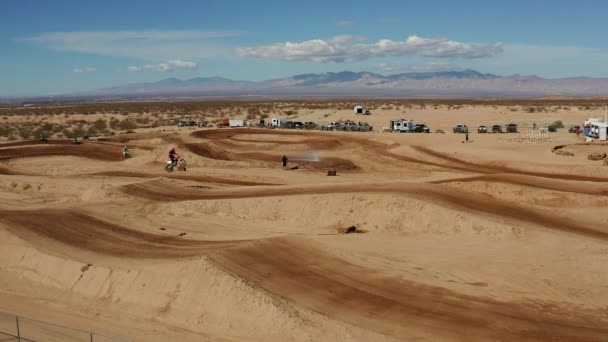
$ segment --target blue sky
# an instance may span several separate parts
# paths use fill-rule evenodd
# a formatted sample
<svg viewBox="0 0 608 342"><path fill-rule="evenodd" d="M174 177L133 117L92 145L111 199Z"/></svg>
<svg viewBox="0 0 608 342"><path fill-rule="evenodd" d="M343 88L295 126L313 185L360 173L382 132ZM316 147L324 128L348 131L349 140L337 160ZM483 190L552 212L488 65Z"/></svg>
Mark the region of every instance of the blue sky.
<svg viewBox="0 0 608 342"><path fill-rule="evenodd" d="M603 17L608 11L608 3L601 1L539 1L476 1L405 1L228 1L170 1L0 0L0 96L60 94L130 83L154 81L169 77L185 78L215 76L246 80L259 80L290 76L295 74L346 70L375 72L386 74L414 71L454 70L470 68L499 75L532 74L550 78L575 76L608 77L608 18Z"/></svg>

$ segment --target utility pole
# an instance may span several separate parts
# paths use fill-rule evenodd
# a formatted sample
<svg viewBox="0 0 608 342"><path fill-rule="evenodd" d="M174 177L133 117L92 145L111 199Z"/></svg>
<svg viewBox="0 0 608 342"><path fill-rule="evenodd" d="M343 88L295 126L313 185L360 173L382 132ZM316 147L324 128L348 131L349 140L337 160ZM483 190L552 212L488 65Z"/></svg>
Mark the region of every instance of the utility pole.
<svg viewBox="0 0 608 342"><path fill-rule="evenodd" d="M604 123L608 123L608 105L605 105L604 108L604 112L605 116L604 119Z"/></svg>

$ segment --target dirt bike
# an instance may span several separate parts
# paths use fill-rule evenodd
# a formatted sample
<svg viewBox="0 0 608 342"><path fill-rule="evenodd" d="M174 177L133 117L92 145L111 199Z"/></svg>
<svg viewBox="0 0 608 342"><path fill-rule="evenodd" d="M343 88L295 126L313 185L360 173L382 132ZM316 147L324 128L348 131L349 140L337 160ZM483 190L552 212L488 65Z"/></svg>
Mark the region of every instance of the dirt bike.
<svg viewBox="0 0 608 342"><path fill-rule="evenodd" d="M166 167L165 165L165 170L168 172L172 172L176 170L181 170L186 171L186 160L181 158L176 161L177 162L173 162L170 160L168 161Z"/></svg>

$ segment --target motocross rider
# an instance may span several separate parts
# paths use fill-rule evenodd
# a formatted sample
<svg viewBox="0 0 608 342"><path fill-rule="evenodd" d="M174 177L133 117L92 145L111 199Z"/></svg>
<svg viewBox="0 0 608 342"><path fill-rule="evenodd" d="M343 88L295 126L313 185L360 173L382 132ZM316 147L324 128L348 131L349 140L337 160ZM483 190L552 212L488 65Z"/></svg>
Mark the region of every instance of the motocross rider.
<svg viewBox="0 0 608 342"><path fill-rule="evenodd" d="M177 165L178 159L179 161L179 156L176 151L175 147L172 147L169 152L169 159L171 162L173 166Z"/></svg>

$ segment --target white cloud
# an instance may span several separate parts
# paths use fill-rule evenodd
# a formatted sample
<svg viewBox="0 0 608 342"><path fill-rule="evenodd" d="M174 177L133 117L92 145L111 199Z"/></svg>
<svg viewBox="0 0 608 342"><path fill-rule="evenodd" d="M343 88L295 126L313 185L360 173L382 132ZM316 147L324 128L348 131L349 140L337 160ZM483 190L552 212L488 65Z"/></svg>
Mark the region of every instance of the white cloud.
<svg viewBox="0 0 608 342"><path fill-rule="evenodd" d="M136 72L149 71L164 72L173 71L177 69L195 69L199 66L197 63L189 61L175 60L171 60L164 63L154 64L148 64L141 66L129 66L127 71Z"/></svg>
<svg viewBox="0 0 608 342"><path fill-rule="evenodd" d="M464 69L459 66L445 63L431 62L432 63L416 64L408 66L408 71L419 72L429 72L450 71L459 71Z"/></svg>
<svg viewBox="0 0 608 342"><path fill-rule="evenodd" d="M351 26L355 24L355 22L350 20L341 20L336 22L336 25L341 26Z"/></svg>
<svg viewBox="0 0 608 342"><path fill-rule="evenodd" d="M230 51L217 39L238 36L240 32L232 31L175 30L136 30L132 31L87 31L65 32L47 32L31 37L20 39L22 41L43 46L52 50L69 51L102 55L116 56L152 60L167 60L179 56L183 58L190 58L213 57L219 55L224 55Z"/></svg>
<svg viewBox="0 0 608 342"><path fill-rule="evenodd" d="M424 38L413 35L402 41L395 41L387 39L382 39L372 44L353 43L356 39L351 36L339 36L324 40L318 39L295 43L289 42L253 47L238 48L237 52L240 56L267 59L279 59L289 61L332 62L338 63L352 60L357 61L379 57L416 55L425 57L448 58L488 58L503 52L503 44L479 45L453 41L446 38Z"/></svg>
<svg viewBox="0 0 608 342"><path fill-rule="evenodd" d="M398 66L393 64L387 63L381 63L376 66L376 69L381 71L384 72L394 72L399 70L401 68Z"/></svg>
<svg viewBox="0 0 608 342"><path fill-rule="evenodd" d="M76 67L78 68L74 68L73 71L75 73L84 73L95 72L96 70L96 68L94 67Z"/></svg>

